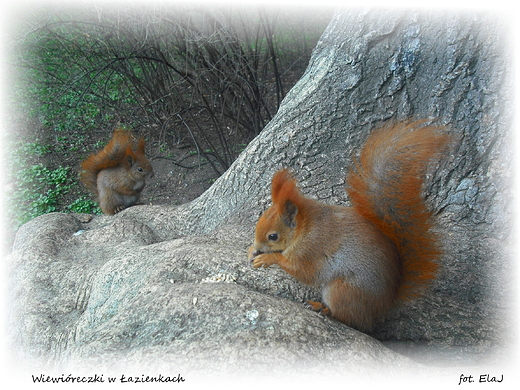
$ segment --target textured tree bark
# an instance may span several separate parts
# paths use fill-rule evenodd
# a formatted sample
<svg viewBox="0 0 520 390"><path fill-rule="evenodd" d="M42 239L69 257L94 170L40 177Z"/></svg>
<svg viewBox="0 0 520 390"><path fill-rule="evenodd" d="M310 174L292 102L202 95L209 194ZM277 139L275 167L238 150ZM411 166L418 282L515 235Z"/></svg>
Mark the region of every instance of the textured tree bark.
<svg viewBox="0 0 520 390"><path fill-rule="evenodd" d="M320 371L310 356L341 370L376 357L388 368L405 363L365 337L330 319L319 317L296 303L316 297L317 291L304 287L278 269L254 270L244 261L258 215L268 205L271 175L280 167L292 167L304 194L332 204L348 204L344 189L345 176L354 156L372 128L388 120L412 118L435 118L458 139L451 155L430 169L425 189L429 204L439 218L438 230L444 236L445 252L438 281L424 298L394 310L373 334L376 338L432 343L456 365L470 357L487 361L502 353L502 333L512 325L509 298L511 257L507 241L511 240L512 92L511 52L501 18L488 12L478 13L395 11L339 9L316 47L306 73L286 97L275 117L221 178L199 198L181 207L135 206L113 217L101 216L84 225L71 216L53 214L40 217L21 228L9 259L11 312L10 335L21 354L63 364L87 362L106 366L107 361L152 365L156 363L190 365L190 359L208 360L217 371L246 360L251 368L260 363L283 371L288 364ZM209 288L207 282L228 283ZM83 227L87 231L72 235Z"/></svg>
<svg viewBox="0 0 520 390"><path fill-rule="evenodd" d="M430 197L435 209L450 213L454 222L466 220L506 229L510 222L507 210L507 185L499 182L510 170L510 147L512 77L510 65L512 60L507 44L507 34L499 17L483 13L384 11L378 10L363 11L339 10L318 43L305 74L287 96L276 116L223 176L200 198L174 212L168 222L167 234L181 235L207 231L238 214L258 214L269 195L269 182L274 171L281 167L290 167L294 169L306 193L335 204L346 200L343 186L346 169L351 166L352 155L363 143L369 131L388 120L415 118L435 118L460 138L460 143L428 184Z"/></svg>

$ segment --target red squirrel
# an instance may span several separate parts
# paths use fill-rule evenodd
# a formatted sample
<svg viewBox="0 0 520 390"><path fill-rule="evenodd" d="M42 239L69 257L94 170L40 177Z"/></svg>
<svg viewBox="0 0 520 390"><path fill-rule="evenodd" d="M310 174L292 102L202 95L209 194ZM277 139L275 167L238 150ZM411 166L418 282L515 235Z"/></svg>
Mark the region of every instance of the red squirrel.
<svg viewBox="0 0 520 390"><path fill-rule="evenodd" d="M153 176L153 167L145 156L145 142L143 138L139 139L135 148L133 138L129 130L115 129L112 138L100 152L89 157L81 164L80 179L84 184L96 197L103 213L113 215L128 207L137 203L145 186L145 179Z"/></svg>
<svg viewBox="0 0 520 390"><path fill-rule="evenodd" d="M254 245L249 248L248 256L254 267L268 267L275 264L304 284L322 287L322 302L308 301L308 306L362 331L370 331L378 318L382 316L400 299L416 298L434 279L438 268L437 259L441 252L438 237L432 230L433 218L421 195L425 171L429 162L447 148L450 138L443 128L425 125L426 120L397 123L384 127L369 136L353 169L347 176L347 191L353 207L328 205L302 196L296 182L287 169L279 170L272 179L272 204L261 216L256 226Z"/></svg>

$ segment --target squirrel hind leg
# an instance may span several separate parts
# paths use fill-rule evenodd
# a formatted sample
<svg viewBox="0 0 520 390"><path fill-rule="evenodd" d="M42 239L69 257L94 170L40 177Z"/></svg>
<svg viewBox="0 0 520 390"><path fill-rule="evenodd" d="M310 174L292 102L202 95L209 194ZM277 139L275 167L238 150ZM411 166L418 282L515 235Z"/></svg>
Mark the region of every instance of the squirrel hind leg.
<svg viewBox="0 0 520 390"><path fill-rule="evenodd" d="M116 206L114 209L114 214L116 214L125 209L126 208L125 205L118 205L120 206Z"/></svg>
<svg viewBox="0 0 520 390"><path fill-rule="evenodd" d="M114 191L110 189L105 187L101 187L99 195L99 205L101 209L104 214L113 215L119 212L125 208L123 201L119 195Z"/></svg>
<svg viewBox="0 0 520 390"><path fill-rule="evenodd" d="M376 320L387 312L393 304L394 300L391 296L378 296L368 293L346 281L342 278L336 278L323 289L323 299L326 307L330 308L331 316L349 326L364 332L369 332L373 327Z"/></svg>

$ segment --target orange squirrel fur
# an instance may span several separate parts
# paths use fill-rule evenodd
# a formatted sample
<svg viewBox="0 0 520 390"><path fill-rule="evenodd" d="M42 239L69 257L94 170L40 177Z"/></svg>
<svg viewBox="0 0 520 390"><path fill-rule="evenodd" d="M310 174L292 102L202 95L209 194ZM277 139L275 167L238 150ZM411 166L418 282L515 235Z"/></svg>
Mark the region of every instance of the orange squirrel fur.
<svg viewBox="0 0 520 390"><path fill-rule="evenodd" d="M370 331L376 319L382 316L399 300L417 297L434 279L438 266L436 260L440 254L438 237L431 231L432 217L421 195L425 171L429 162L447 148L450 138L440 127L426 126L424 121L398 123L384 127L369 136L354 169L347 176L348 191L353 207L332 206L304 197L298 189L296 182L287 169L276 172L272 180L272 206L266 210L257 223L254 245L249 248L248 255L255 268L276 264L304 284L322 286L323 303L310 301L308 305L313 309L327 314L359 330Z"/></svg>
<svg viewBox="0 0 520 390"><path fill-rule="evenodd" d="M153 167L145 156L145 142L143 138L139 139L135 148L133 137L129 131L121 129L115 129L112 138L108 143L99 153L91 155L81 165L80 178L83 183L96 197L103 212L111 215L137 203L144 188L146 178L153 177Z"/></svg>

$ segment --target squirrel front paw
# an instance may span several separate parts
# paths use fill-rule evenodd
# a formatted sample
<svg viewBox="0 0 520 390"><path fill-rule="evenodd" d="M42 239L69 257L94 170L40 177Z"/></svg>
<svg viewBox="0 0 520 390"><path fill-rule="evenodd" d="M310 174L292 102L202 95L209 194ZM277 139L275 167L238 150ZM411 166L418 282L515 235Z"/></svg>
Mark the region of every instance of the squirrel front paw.
<svg viewBox="0 0 520 390"><path fill-rule="evenodd" d="M271 255L270 257L269 254L260 254L251 259L254 268L266 267L264 268L266 268L274 264L274 262Z"/></svg>

